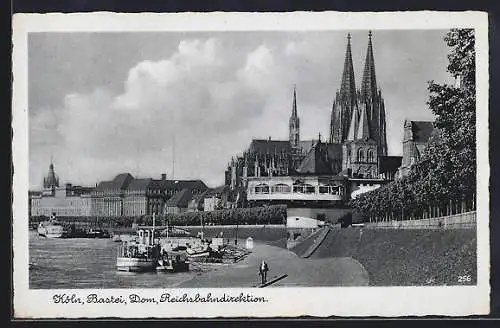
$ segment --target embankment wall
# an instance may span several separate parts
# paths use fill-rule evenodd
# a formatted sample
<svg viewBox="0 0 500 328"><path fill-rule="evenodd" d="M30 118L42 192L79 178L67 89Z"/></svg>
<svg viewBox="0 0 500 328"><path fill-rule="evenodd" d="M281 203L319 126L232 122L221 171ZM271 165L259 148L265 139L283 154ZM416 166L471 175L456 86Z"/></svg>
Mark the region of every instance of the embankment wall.
<svg viewBox="0 0 500 328"><path fill-rule="evenodd" d="M234 226L207 226L203 227L204 236L207 238L218 237L222 231L223 238L235 239L236 237L239 239L243 239L251 237L255 240L267 242L271 242L281 240L286 240L287 236L287 230L285 225L257 225L247 226L243 225L238 227ZM195 235L203 230L201 226L187 226L185 227L178 227L187 230Z"/></svg>
<svg viewBox="0 0 500 328"><path fill-rule="evenodd" d="M333 223L336 223L338 219L342 217L347 214L352 212L352 209L345 207L347 208L301 208L287 207L287 214L289 217L292 216L307 217L311 218L316 219L318 215L324 215L326 221Z"/></svg>

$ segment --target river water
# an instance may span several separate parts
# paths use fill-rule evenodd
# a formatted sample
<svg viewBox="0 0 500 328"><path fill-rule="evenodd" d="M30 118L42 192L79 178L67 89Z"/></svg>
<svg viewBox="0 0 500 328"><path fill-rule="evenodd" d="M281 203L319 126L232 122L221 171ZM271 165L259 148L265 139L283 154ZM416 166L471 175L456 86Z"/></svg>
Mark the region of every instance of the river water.
<svg viewBox="0 0 500 328"><path fill-rule="evenodd" d="M36 232L30 230L29 245L30 264L29 277L30 288L37 289L53 289L62 288L66 289L77 288L149 288L174 287L200 274L207 269L191 265L191 272L169 273L160 272L146 273L138 273L120 272L116 270L116 259L117 249L120 244L109 239L90 239L82 238L60 239L49 239L38 236Z"/></svg>

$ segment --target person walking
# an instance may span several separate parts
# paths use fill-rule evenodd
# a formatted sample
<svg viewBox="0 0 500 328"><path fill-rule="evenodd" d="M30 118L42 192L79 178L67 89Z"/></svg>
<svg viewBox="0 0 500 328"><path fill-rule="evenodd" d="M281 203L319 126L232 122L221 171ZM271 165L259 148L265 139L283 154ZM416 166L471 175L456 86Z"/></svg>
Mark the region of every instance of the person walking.
<svg viewBox="0 0 500 328"><path fill-rule="evenodd" d="M267 272L269 271L269 267L267 263L263 260L262 261L260 265L259 272L260 277L261 275L261 280L262 284L265 284L267 281Z"/></svg>

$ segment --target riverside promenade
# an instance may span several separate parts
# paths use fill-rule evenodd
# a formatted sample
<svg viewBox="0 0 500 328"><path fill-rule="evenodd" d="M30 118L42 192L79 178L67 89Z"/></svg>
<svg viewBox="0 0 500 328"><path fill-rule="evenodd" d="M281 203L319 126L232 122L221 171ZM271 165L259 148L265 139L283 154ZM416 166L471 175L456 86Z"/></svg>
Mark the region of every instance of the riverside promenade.
<svg viewBox="0 0 500 328"><path fill-rule="evenodd" d="M255 287L260 283L259 268L260 261L264 260L269 264L268 281L285 274L287 277L267 287L275 287L342 286L365 286L369 284L368 274L361 264L352 258L348 257L313 259L305 259L286 249L254 241L254 247L251 253L243 260L237 263L229 265L214 265L212 270L198 274L191 279L182 282L175 287L200 288L226 287L230 288L235 287L245 288L250 287ZM243 239L239 244L244 245Z"/></svg>

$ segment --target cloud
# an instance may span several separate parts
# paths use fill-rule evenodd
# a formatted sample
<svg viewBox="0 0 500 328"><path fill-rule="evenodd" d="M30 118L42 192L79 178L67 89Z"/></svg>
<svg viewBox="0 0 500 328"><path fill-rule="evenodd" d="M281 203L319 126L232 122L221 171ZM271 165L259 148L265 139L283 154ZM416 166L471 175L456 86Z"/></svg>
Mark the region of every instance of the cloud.
<svg viewBox="0 0 500 328"><path fill-rule="evenodd" d="M75 183L87 183L111 178L117 173L126 171L143 176L159 176L161 172L173 170L172 164L174 153L173 145L175 137L175 176L181 178L202 178L213 185L222 183L225 165L232 154L240 152L248 143L252 133L251 124L258 124L259 118L274 113L266 109L278 79L273 70L275 61L271 52L263 45L246 55L245 66L232 70L224 69L224 57L231 54L221 52L221 45L218 40L211 38L204 40L184 40L179 43L177 51L168 58L157 61L144 60L130 68L124 86L124 92L116 95L101 89L85 94L74 93L66 95L62 109L37 111L30 123L30 157L32 164L30 176L35 185L40 181L48 164L48 157L53 154L56 158L56 169L63 180L70 180ZM270 128L274 118L268 117Z"/></svg>
<svg viewBox="0 0 500 328"><path fill-rule="evenodd" d="M102 55L111 59L109 72L103 64L92 66L93 57L82 56L80 65L75 64L59 75L57 70L39 71L38 75L55 74L41 91L59 92L60 103L47 108L30 103L29 123L30 161L30 187L39 187L48 167L50 157L54 156L56 170L62 181L91 185L125 171L143 177L159 177L162 172L173 175L173 145L175 136L175 178L201 178L213 187L223 183L225 166L232 156L244 150L252 138L287 139L288 123L292 105L292 85L296 84L302 139L317 138L319 132L326 138L329 128L330 112L335 91L339 89L345 53L346 33L312 32L283 33L277 37L272 33L239 34L225 33L182 39L180 33L166 39L162 33L150 40L178 40L173 43L156 48L149 43L143 53L134 48L136 56L122 54L144 37L127 36L101 40ZM406 32L378 31L373 39L378 82L382 89L387 113L389 152L395 155L400 154L403 118L428 119L431 115L424 105L428 95L425 82L432 77L440 81L445 74L446 50L440 33L412 32L413 38ZM358 88L366 54L367 36L365 32L353 32L352 48ZM64 63L72 60L73 52L53 52L50 57L44 56L32 67L45 68L44 61ZM110 70L112 82L107 88L97 81L106 81ZM92 43L85 45L85 38L80 41L84 49L92 48ZM81 77L89 83L75 83ZM121 46L124 39L130 43L127 47ZM103 37L98 32L89 39ZM87 72L95 66L95 72ZM413 39L424 42L409 42Z"/></svg>

